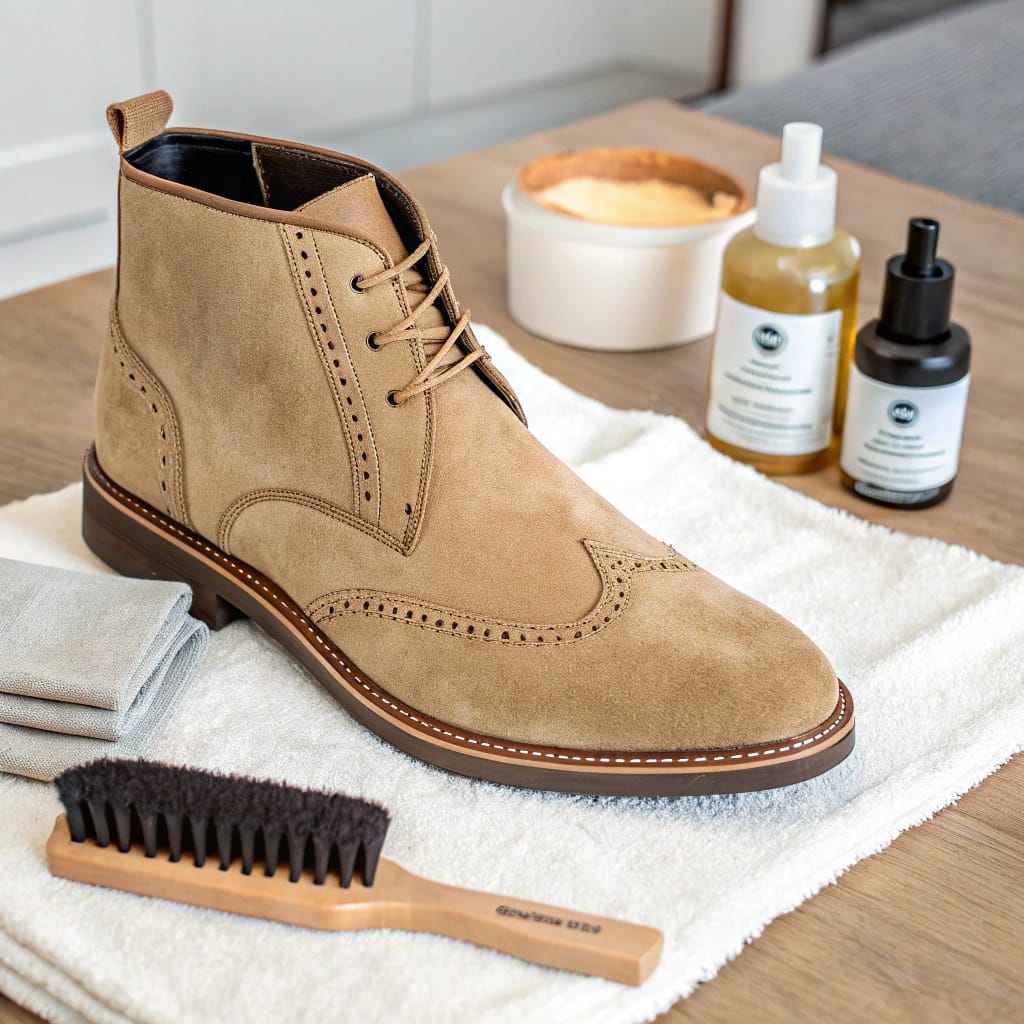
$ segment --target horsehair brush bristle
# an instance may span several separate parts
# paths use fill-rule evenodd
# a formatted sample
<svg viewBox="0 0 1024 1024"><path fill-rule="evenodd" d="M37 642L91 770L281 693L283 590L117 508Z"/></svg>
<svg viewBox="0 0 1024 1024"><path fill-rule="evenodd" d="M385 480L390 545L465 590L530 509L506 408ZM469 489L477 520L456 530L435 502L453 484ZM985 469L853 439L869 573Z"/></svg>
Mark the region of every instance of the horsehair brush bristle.
<svg viewBox="0 0 1024 1024"><path fill-rule="evenodd" d="M323 884L329 872L336 872L343 887L348 887L358 867L365 885L371 886L390 819L382 805L344 795L308 790L268 781L146 761L102 759L67 770L55 779L58 796L64 805L72 842L93 839L100 848L114 842L123 854L139 843L146 857L155 857L160 849L168 852L170 861L179 862L183 851L191 851L196 868L205 866L208 849L215 847L221 869L226 871L236 856L241 858L242 874L251 874L257 861L264 866L266 875L273 876L283 860L289 864L291 882L299 881L306 866L312 868L315 884Z"/></svg>

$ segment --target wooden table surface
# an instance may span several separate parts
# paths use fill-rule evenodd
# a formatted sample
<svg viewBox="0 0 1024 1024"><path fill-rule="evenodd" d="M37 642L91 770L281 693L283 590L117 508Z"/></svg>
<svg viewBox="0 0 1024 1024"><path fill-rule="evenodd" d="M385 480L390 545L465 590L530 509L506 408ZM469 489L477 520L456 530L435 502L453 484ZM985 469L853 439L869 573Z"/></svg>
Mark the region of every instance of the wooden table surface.
<svg viewBox="0 0 1024 1024"><path fill-rule="evenodd" d="M744 954L664 1016L663 1022L910 1020L1010 1021L1024 1019L1024 761L1020 755L954 806L896 840L885 853L860 863L830 888L773 924ZM834 159L840 174L839 221L860 239L863 249L860 321L876 315L885 258L900 248L909 216L926 215L942 221L941 252L958 267L954 315L972 334L975 343L971 394L961 472L950 501L927 511L903 512L865 504L840 488L835 467L783 482L818 499L893 528L964 544L998 559L1024 564L1024 219ZM510 321L504 301L504 238L499 192L518 166L535 155L590 143L654 145L699 156L755 182L757 167L777 157L777 140L736 125L684 110L668 101L648 101L568 126L415 170L403 176L427 208L461 300L536 364L579 390L615 406L653 408L701 425L709 343L655 353L615 354L584 352L544 342ZM111 273L102 272L0 302L0 502L56 488L78 477L82 452L91 438L92 381L111 289ZM0 997L0 1023L35 1019Z"/></svg>

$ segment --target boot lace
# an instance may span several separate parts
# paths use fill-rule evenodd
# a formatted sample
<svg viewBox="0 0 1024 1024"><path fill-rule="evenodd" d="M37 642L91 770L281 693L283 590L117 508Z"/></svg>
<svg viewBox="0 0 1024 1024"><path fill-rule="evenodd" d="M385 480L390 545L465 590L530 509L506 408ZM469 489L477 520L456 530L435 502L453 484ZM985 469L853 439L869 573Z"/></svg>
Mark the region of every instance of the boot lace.
<svg viewBox="0 0 1024 1024"><path fill-rule="evenodd" d="M418 318L435 303L448 283L450 275L447 267L443 267L434 284L430 288L413 268L431 250L432 240L427 239L396 265L368 276L357 276L352 283L357 290L364 291L407 275L404 282L407 292L422 294L423 298L402 321L386 331L372 333L367 340L373 349L379 349L393 342L415 340L439 345L424 367L409 384L388 394L388 402L393 405L400 405L417 395L448 381L488 354L481 348L476 348L464 354L454 362L444 363L445 358L465 331L469 323L470 311L466 309L453 326L420 327L417 323Z"/></svg>

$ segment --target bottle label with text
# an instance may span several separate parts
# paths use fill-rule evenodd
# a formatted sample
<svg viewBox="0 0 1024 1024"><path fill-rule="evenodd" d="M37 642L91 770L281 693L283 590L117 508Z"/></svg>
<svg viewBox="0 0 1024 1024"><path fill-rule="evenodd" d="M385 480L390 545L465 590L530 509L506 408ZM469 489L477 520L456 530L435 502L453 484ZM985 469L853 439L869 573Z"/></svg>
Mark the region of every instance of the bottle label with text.
<svg viewBox="0 0 1024 1024"><path fill-rule="evenodd" d="M841 310L810 314L780 314L745 304L722 293L712 358L707 430L719 440L747 450L774 455L804 455L820 451L830 446L842 317Z"/></svg>
<svg viewBox="0 0 1024 1024"><path fill-rule="evenodd" d="M915 493L941 487L952 480L957 474L969 383L969 374L954 383L933 387L900 387L880 382L865 375L854 365L851 369L847 413L840 462L842 469L856 481L871 485L880 492Z"/></svg>

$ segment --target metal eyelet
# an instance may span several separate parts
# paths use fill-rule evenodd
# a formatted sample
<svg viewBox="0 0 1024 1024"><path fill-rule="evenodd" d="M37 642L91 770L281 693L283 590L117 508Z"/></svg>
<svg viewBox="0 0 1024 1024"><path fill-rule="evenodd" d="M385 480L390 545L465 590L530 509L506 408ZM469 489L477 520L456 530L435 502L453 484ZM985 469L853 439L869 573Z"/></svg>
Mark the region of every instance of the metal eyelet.
<svg viewBox="0 0 1024 1024"><path fill-rule="evenodd" d="M387 393L386 400L391 407L396 408L403 404L397 400L395 396L398 394L398 390L393 390Z"/></svg>
<svg viewBox="0 0 1024 1024"><path fill-rule="evenodd" d="M350 284L352 291L362 295L366 290L361 284L363 279L362 276L357 274L351 279Z"/></svg>
<svg viewBox="0 0 1024 1024"><path fill-rule="evenodd" d="M367 347L374 351L378 351L382 348L376 341L379 332L373 331L367 335L365 340Z"/></svg>

